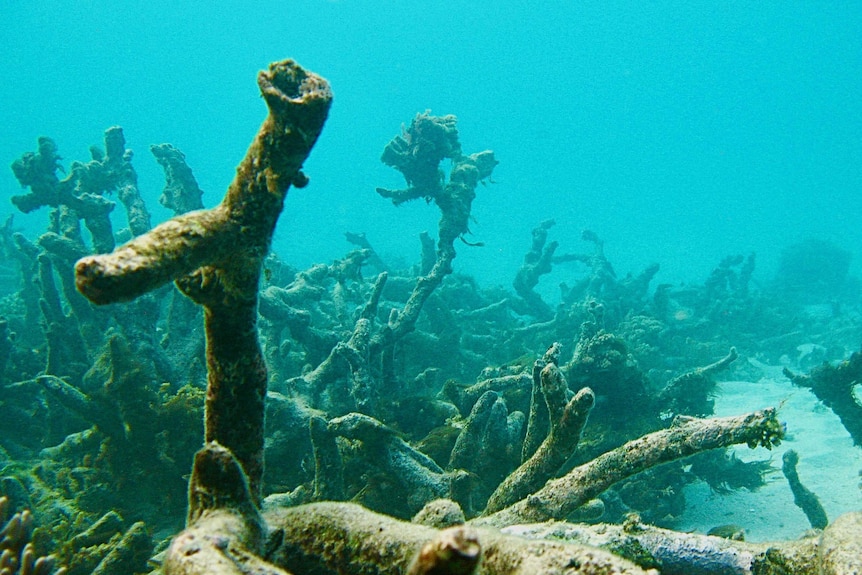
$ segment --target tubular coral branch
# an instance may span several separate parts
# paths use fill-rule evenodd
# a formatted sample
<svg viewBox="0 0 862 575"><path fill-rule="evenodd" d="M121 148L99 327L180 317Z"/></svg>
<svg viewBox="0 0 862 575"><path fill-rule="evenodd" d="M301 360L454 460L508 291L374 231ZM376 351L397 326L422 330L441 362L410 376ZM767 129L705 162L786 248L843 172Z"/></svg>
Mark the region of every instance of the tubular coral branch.
<svg viewBox="0 0 862 575"><path fill-rule="evenodd" d="M549 481L542 489L503 510L479 519L475 523L499 526L564 518L573 511L617 482L656 465L683 458L702 451L744 443L753 448L759 445L769 448L779 444L784 435L783 426L777 421L775 409L767 409L742 416L710 419L678 418L670 428L643 436L577 467L561 478Z"/></svg>
<svg viewBox="0 0 862 575"><path fill-rule="evenodd" d="M782 461L782 471L789 484L794 497L794 502L805 514L813 528L818 529L824 529L828 524L828 518L826 513L816 494L803 485L798 475L797 468L799 457L795 450L790 449L783 454Z"/></svg>
<svg viewBox="0 0 862 575"><path fill-rule="evenodd" d="M441 571L422 571L422 547L433 552L449 546L445 541L447 531L438 531L429 527L400 521L368 511L355 504L325 502L275 510L267 515L268 522L282 531L282 539L269 559L275 564L287 566L296 573L334 573L367 575L393 573L469 573L472 554L482 555L476 573L484 575L522 575L542 573L555 573L575 575L633 575L657 572L643 570L628 561L596 548L554 541L533 541L502 534L495 530L462 526L453 532L464 541L451 551L464 554L466 561L441 562Z"/></svg>
<svg viewBox="0 0 862 575"><path fill-rule="evenodd" d="M76 283L79 290L94 303L103 304L130 300L175 279L185 294L204 306L207 341L208 389L206 411L206 441L217 441L233 452L247 473L253 494L258 497L263 467L263 406L267 383L267 373L257 336L257 298L262 262L269 249L272 235L290 184L305 185L307 178L299 171L325 123L332 96L327 81L302 69L290 59L273 64L258 75L258 84L270 112L237 171L236 176L221 204L212 209L186 213L162 224L107 255L85 257L76 263Z"/></svg>
<svg viewBox="0 0 862 575"><path fill-rule="evenodd" d="M541 372L542 387L550 416L551 429L547 437L530 459L525 462L500 484L491 497L483 514L488 515L522 499L539 488L551 477L555 474L576 449L589 414L595 403L595 396L590 388L582 388L570 401L566 401L567 384L558 367L552 363L548 363Z"/></svg>
<svg viewBox="0 0 862 575"><path fill-rule="evenodd" d="M260 260L266 253L290 183L294 180L301 181L300 168L315 142L326 118L332 94L323 79L307 73L290 60L271 65L270 70L259 75L258 83L271 112L237 170L237 175L221 204L210 210L192 212L168 221L123 246L110 255L84 258L76 265L78 289L96 304L104 304L130 300L159 286L189 274L203 266L213 266L221 272L223 283L231 291L248 286L243 271L255 271L259 274ZM253 260L243 262L249 255Z"/></svg>
<svg viewBox="0 0 862 575"><path fill-rule="evenodd" d="M417 553L407 571L407 575L434 575L438 574L461 575L468 575L475 572L481 557L481 547L478 542L477 534L470 528L463 526L456 526L439 532L434 538L423 546L421 550Z"/></svg>
<svg viewBox="0 0 862 575"><path fill-rule="evenodd" d="M174 211L177 215L204 208L201 198L203 193L194 177L191 169L185 161L185 157L183 153L170 144L152 145L150 150L165 172L166 184L159 201L164 206Z"/></svg>
<svg viewBox="0 0 862 575"><path fill-rule="evenodd" d="M12 201L22 212L27 213L45 205L58 207L64 206L73 210L78 218L83 219L92 236L94 249L100 253L112 251L115 245L109 213L114 209L114 203L102 196L106 193L115 191L126 208L130 230L136 236L144 233L150 229L150 216L138 192L137 175L131 163L132 152L125 149L125 141L122 128L115 126L105 131L105 152L95 146L91 148L91 162L73 162L68 176L61 181L54 173L60 168L56 144L49 138L39 138L39 152L26 154L12 164L12 169L21 184L30 187L30 193L13 197Z"/></svg>
<svg viewBox="0 0 862 575"><path fill-rule="evenodd" d="M489 178L498 162L491 151L484 151L467 156L462 154L456 125L457 119L451 115L441 117L431 116L426 112L415 117L409 128L390 142L383 151L382 161L403 173L409 189L395 191L377 188L378 194L393 201L395 205L422 197L437 204L441 211L438 229L437 258L431 270L419 279L404 309L394 315L382 333L375 339L384 346L412 331L425 301L452 270L452 263L456 255L454 241L469 232L468 225L475 189L479 182ZM453 165L446 183L438 164L445 158L451 158Z"/></svg>
<svg viewBox="0 0 862 575"><path fill-rule="evenodd" d="M592 526L558 522L516 526L504 530L507 534L536 539L550 538L604 549L628 558L643 568L658 567L663 575L679 574L694 575L741 574L845 575L862 573L862 556L857 537L862 530L862 512L852 512L839 517L819 535L809 533L797 540L753 543L691 533L680 533L643 524L636 520L620 525L603 524Z"/></svg>
<svg viewBox="0 0 862 575"><path fill-rule="evenodd" d="M542 371L548 363L558 364L559 358L562 348L561 344L554 342L540 359L536 360L532 368L532 386L530 406L526 435L523 443L521 461L525 462L531 458L549 432L549 414L543 392L541 377Z"/></svg>
<svg viewBox="0 0 862 575"><path fill-rule="evenodd" d="M534 290L541 276L551 272L554 259L554 254L559 245L556 241L546 244L548 231L555 224L555 220L546 220L532 230L532 244L531 249L524 257L524 261L513 282L514 289L527 303L532 311L539 319L547 320L553 318L553 311Z"/></svg>
<svg viewBox="0 0 862 575"><path fill-rule="evenodd" d="M254 573L261 575L289 575L286 571L264 561L259 555L264 549L265 525L253 502L253 498L242 469L229 450L215 443L209 443L196 454L189 490L190 505L187 529L175 537L166 554L164 572L171 575L200 575L204 574L235 575Z"/></svg>
<svg viewBox="0 0 862 575"><path fill-rule="evenodd" d="M127 212L129 227L133 235L137 236L147 232L151 226L149 213L140 195L137 184L137 175L131 163L132 152L125 149L125 140L122 128L115 126L105 131L105 157L101 163L110 176L117 191L118 197L125 207Z"/></svg>

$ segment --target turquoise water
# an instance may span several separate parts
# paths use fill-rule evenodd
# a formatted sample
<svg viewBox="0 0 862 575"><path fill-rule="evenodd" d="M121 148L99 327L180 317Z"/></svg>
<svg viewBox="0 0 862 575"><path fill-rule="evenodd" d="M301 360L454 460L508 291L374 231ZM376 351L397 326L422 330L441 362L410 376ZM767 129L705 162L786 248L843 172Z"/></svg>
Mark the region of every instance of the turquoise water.
<svg viewBox="0 0 862 575"><path fill-rule="evenodd" d="M353 248L343 234L362 232L393 272L368 332L385 342L365 354L369 377L382 399L370 412L403 435L435 478L461 469L448 459L477 398L462 388L481 378L522 374L493 406L498 435L466 462L491 468L468 471L488 483L498 482L518 464L533 362L557 340L571 389L594 385L597 401L584 434L588 445L566 462L570 467L666 423L674 415L736 414L777 404L788 432L784 447L801 452L800 474L822 497L830 518L859 507L860 450L824 400L790 382L781 368L803 375L827 360L836 364L858 351L862 333L862 97L862 8L852 3L634 2L372 2L364 1L95 3L57 0L30 5L8 2L0 6L0 161L9 165L45 136L55 139L67 173L73 161L87 161L109 126L122 125L153 225L171 215L158 203L165 175L148 150L151 144L170 143L183 151L211 208L221 200L266 112L255 78L271 62L290 57L329 80L336 97L328 121L304 168L312 183L289 192L272 245L285 267L267 261L262 288L289 288L296 271L344 257ZM200 442L205 376L200 311L168 287L154 297L96 313L71 291L71 260L33 268L34 253L0 265L0 491L37 507L58 540L78 533L112 507L150 523L153 552L182 526L188 467ZM309 297L271 301L259 326L270 377L267 492L308 498L315 474L306 404L331 419L363 406L345 364L323 390L301 380L352 334L377 269L367 263L361 277L324 277ZM456 241L455 272L427 302L413 335L380 336L414 287L422 231L436 233L440 211L422 200L395 207L374 190L405 187L402 175L379 161L385 145L426 109L436 116L455 114L465 154L491 149L500 163L478 188L465 245ZM809 523L793 505L775 453L760 449L739 458L762 464L759 486L729 461L671 466L621 487L607 502L609 521L635 509L661 525L706 532L715 523L741 523L753 539L793 538ZM551 218L548 240L560 242L557 254L595 254L583 231L595 232L619 281L600 281L606 268L559 262L536 286L549 307L534 307L511 291L535 227ZM342 497L409 518L417 491L391 479L342 443L346 464ZM0 169L0 223L10 217L32 242L45 230L49 209L20 214L7 198L22 191L11 170ZM89 394L107 416L92 421L41 389L48 382ZM729 371L679 391L678 376L723 358L733 345L740 357ZM622 279L655 263L661 267L646 289ZM128 224L120 206L113 213L117 233ZM858 379L841 399L862 399ZM136 449L117 448L118 438L134 438ZM6 255L25 251L3 242ZM561 305L558 285L571 287ZM69 292L51 292L51 279Z"/></svg>
<svg viewBox="0 0 862 575"><path fill-rule="evenodd" d="M330 120L307 166L313 185L290 193L275 247L297 267L341 256L347 248L343 231L365 232L380 253L413 261L418 253L417 232L436 229L436 212L416 203L396 210L374 193L375 186L400 186L400 176L377 161L383 146L416 113L457 114L465 152L493 149L500 161L491 186L481 189L474 206L473 241L485 242L484 249L460 250L456 267L489 284L509 285L536 223L554 217L561 251L586 251L579 234L587 227L602 236L619 273L636 272L654 261L661 264L658 282L700 281L725 254L757 252L759 279L769 279L783 247L810 237L828 240L857 256L852 268L858 272L862 213L862 46L859 39L862 11L855 3L568 2L504 3L334 1L330 2L99 3L55 0L34 5L6 2L0 10L2 136L0 158L7 164L34 145L39 134L54 137L65 159L88 159L87 150L109 125L123 125L141 180L142 193L159 221L167 216L155 202L164 181L147 148L168 141L184 151L204 191L207 207L219 201L265 111L255 85L255 73L273 60L291 57L330 80L336 96ZM19 188L10 171L0 172L0 185L10 194ZM0 201L0 217L12 212L10 204ZM558 279L544 279L551 292Z"/></svg>

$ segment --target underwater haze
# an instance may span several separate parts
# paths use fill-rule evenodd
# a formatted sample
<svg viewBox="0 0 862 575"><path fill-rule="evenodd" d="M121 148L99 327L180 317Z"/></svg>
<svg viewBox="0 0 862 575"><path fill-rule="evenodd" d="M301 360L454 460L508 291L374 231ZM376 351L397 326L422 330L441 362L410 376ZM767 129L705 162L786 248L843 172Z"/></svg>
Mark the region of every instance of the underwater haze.
<svg viewBox="0 0 862 575"><path fill-rule="evenodd" d="M761 561L794 575L861 573L862 482L862 4L851 2L368 1L142 2L0 1L0 223L0 573L51 575L208 573L212 557L259 572L412 572L450 572L422 562L483 558L489 573L556 572L552 564L585 566L606 551L530 540L623 532L596 573L708 572L696 562ZM734 539L731 554L708 533ZM461 522L465 531L431 532Z"/></svg>
<svg viewBox="0 0 862 575"><path fill-rule="evenodd" d="M106 127L120 125L135 156L142 194L154 210L154 223L169 217L156 203L164 178L147 150L150 145L169 141L183 151L203 190L207 208L219 202L249 141L266 113L255 84L256 72L287 56L330 80L336 97L326 129L305 167L312 185L290 192L273 247L291 264L299 267L340 257L348 247L343 232L364 232L381 255L413 263L419 254L418 231L436 229L436 215L419 201L394 209L373 190L400 184L399 176L379 161L383 145L417 113L456 114L465 151L493 150L500 162L491 184L478 190L469 240L485 246L459 250L455 271L473 274L483 285L510 285L530 241L530 230L546 218L557 221L549 237L560 242L560 252L585 251L580 235L587 228L601 236L620 276L659 262L658 282L700 282L725 255L757 253L757 281L770 281L783 248L811 238L830 242L853 255L852 271L859 272L862 211L862 9L854 3L774 2L502 2L496 3L327 1L255 2L98 2L55 0L37 3L6 2L0 11L2 130L0 157L8 165L44 135L54 138L65 161L89 159L88 146L100 143ZM8 169L0 177L7 194L18 193L18 184ZM553 297L559 278L551 274L539 287ZM17 226L43 220L15 213ZM0 216L15 211L4 201Z"/></svg>

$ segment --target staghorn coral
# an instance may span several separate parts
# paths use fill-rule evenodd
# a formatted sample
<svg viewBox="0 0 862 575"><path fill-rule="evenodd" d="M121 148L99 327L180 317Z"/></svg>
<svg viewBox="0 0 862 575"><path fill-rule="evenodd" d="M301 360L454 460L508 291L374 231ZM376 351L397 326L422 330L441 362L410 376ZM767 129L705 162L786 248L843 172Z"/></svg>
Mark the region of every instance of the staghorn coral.
<svg viewBox="0 0 862 575"><path fill-rule="evenodd" d="M115 126L105 131L105 151L93 146L90 150L92 158L90 162L73 162L68 176L60 181L55 174L60 167L56 144L48 137L39 138L37 152L28 152L12 164L12 170L22 186L31 188L29 193L12 197L13 204L26 214L45 205L70 210L85 223L92 236L93 245L96 251L102 253L110 251L116 246L109 215L115 205L103 195L116 191L120 200L125 206L130 230L133 235L143 234L150 228L150 216L137 188L137 176L131 164L132 152L125 149L125 140L122 128Z"/></svg>
<svg viewBox="0 0 862 575"><path fill-rule="evenodd" d="M491 496L483 514L490 514L520 500L536 491L559 470L576 448L589 414L595 403L595 398L591 389L587 387L583 388L568 401L567 397L568 385L558 367L553 363L548 363L540 370L541 392L546 403L549 414L550 429L545 439L532 456L502 482Z"/></svg>
<svg viewBox="0 0 862 575"><path fill-rule="evenodd" d="M332 96L327 83L289 60L272 64L268 71L259 73L258 83L270 113L237 172L237 176L221 205L211 210L183 214L124 245L112 255L83 258L76 266L77 288L95 303L102 304L131 300L172 280L179 280L184 293L204 307L207 338L208 389L205 413L205 440L211 443L224 442L225 459L239 458L241 465L220 467L240 476L234 482L245 496L234 495L243 526L248 523L260 495L263 470L264 408L267 374L257 336L257 292L263 261L289 185L305 185L308 179L299 171L326 119ZM224 502L206 497L197 500L190 498L189 525L208 515L208 510L223 508ZM191 481L203 485L210 470L202 461ZM252 535L238 539L253 551L261 551L260 537ZM188 531L176 541L190 536ZM191 497L198 493L190 487Z"/></svg>
<svg viewBox="0 0 862 575"><path fill-rule="evenodd" d="M679 418L670 428L643 436L575 468L563 477L549 481L540 489L516 503L478 520L482 524L502 526L564 517L618 481L658 464L678 459L702 451L744 442L750 447L763 446L769 448L780 443L785 434L783 428L776 418L775 410L768 409L737 417L699 420L692 418Z"/></svg>

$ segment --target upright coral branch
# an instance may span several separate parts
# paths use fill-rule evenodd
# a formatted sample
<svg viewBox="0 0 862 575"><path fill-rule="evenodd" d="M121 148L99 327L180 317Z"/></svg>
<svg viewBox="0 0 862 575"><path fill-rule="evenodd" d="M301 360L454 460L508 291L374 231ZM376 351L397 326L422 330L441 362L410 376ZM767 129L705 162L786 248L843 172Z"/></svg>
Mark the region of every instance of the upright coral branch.
<svg viewBox="0 0 862 575"><path fill-rule="evenodd" d="M137 236L147 232L151 226L149 213L139 193L137 182L137 174L131 163L133 153L125 148L125 140L122 128L115 126L105 131L105 156L100 163L103 170L110 179L112 187L116 188L118 197L125 207L127 212L129 227L133 235ZM94 161L84 167L92 169L91 165L99 161L98 154L94 153Z"/></svg>
<svg viewBox="0 0 862 575"><path fill-rule="evenodd" d="M68 176L60 181L54 173L61 168L56 144L50 138L40 137L38 143L39 151L27 153L12 164L12 170L22 186L30 187L30 193L13 196L12 201L22 212L27 213L44 206L63 207L73 210L85 223L92 235L94 249L99 253L110 252L115 246L109 215L115 205L103 195L116 191L127 212L129 227L133 235L141 235L150 229L150 216L138 190L136 173L131 163L132 152L126 149L122 128L115 126L105 130L105 151L95 146L90 148L92 159L88 162L73 162Z"/></svg>
<svg viewBox="0 0 862 575"><path fill-rule="evenodd" d="M82 258L76 265L76 282L79 290L94 303L103 304L130 300L175 279L185 294L204 306L207 338L208 389L206 411L206 441L217 441L234 453L248 476L252 493L259 496L263 465L263 404L267 386L267 373L257 336L257 298L262 262L269 249L272 235L290 183L301 186L308 182L300 169L320 133L333 96L325 80L300 68L294 61L277 62L259 74L258 83L270 113L250 147L222 203L214 209L185 213L132 240L111 254Z"/></svg>
<svg viewBox="0 0 862 575"><path fill-rule="evenodd" d="M553 316L553 311L534 289L538 283L541 276L551 272L554 259L554 254L559 245L555 240L546 244L549 229L555 225L555 220L546 220L532 230L532 242L530 251L524 257L524 261L513 282L513 286L518 295L522 297L536 317L542 320L550 320Z"/></svg>
<svg viewBox="0 0 862 575"><path fill-rule="evenodd" d="M787 480L794 496L794 502L805 514L813 528L818 529L824 529L828 524L828 517L819 500L816 494L802 484L798 474L797 467L799 460L799 455L795 450L789 449L784 454L782 458L782 472Z"/></svg>
<svg viewBox="0 0 862 575"><path fill-rule="evenodd" d="M204 208L201 198L203 193L197 183L191 169L185 161L185 155L179 150L170 144L163 144L150 146L151 152L162 167L165 173L166 183L159 201L163 206L172 210L177 215Z"/></svg>
<svg viewBox="0 0 862 575"><path fill-rule="evenodd" d="M550 416L550 432L537 451L502 483L498 487L490 498L484 513L486 515L496 512L522 499L540 488L548 479L552 477L572 454L577 446L589 414L595 403L595 397L591 389L587 387L583 388L568 401L566 399L568 389L566 381L558 367L553 363L549 363L541 370L542 389Z"/></svg>
<svg viewBox="0 0 862 575"><path fill-rule="evenodd" d="M215 443L209 443L196 454L189 490L190 505L187 529L174 538L166 555L163 572L172 575L200 575L204 574L239 575L254 573L261 575L288 575L286 571L264 561L260 556L265 546L265 528L263 520L254 504L244 472L230 451Z"/></svg>
<svg viewBox="0 0 862 575"><path fill-rule="evenodd" d="M376 189L382 197L391 198L395 206L410 200L421 198L435 202L441 210L438 232L437 259L429 273L419 279L415 288L403 310L392 317L382 339L391 341L413 330L422 307L429 296L452 270L452 262L456 255L453 242L469 232L468 224L476 187L479 182L490 177L497 162L492 151L484 151L467 156L462 154L456 126L457 118L452 115L439 117L426 113L415 116L409 128L390 142L384 150L381 161L402 172L409 187L405 190ZM438 164L445 158L451 159L453 163L447 183Z"/></svg>

